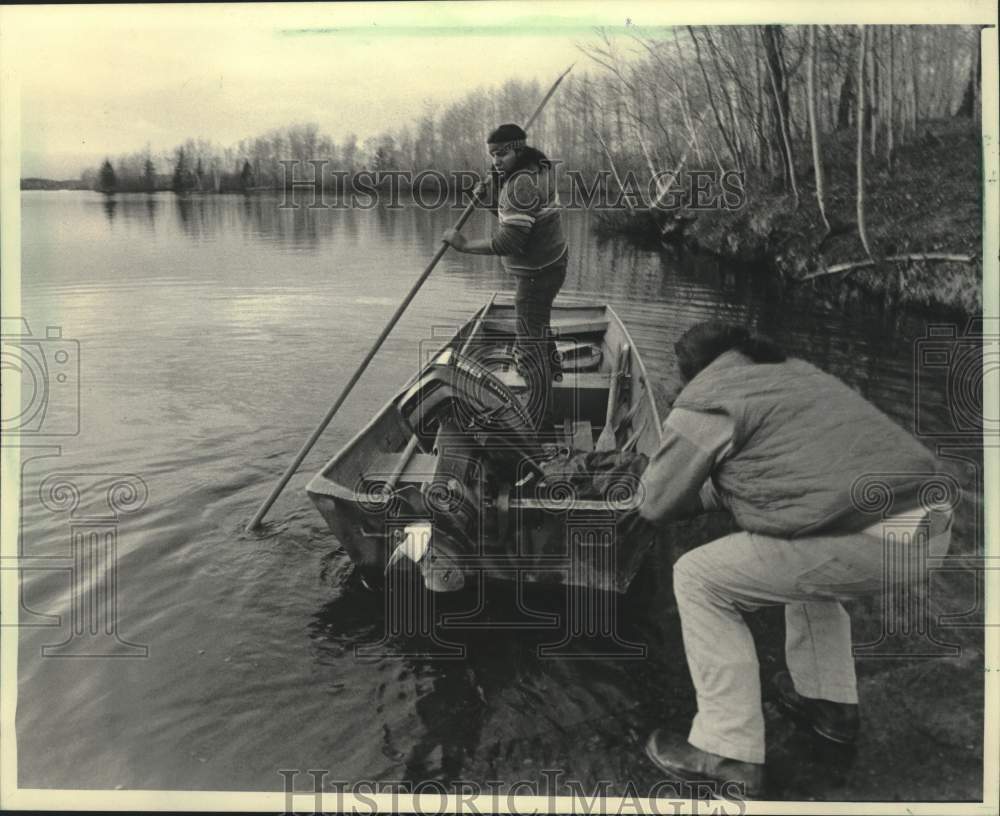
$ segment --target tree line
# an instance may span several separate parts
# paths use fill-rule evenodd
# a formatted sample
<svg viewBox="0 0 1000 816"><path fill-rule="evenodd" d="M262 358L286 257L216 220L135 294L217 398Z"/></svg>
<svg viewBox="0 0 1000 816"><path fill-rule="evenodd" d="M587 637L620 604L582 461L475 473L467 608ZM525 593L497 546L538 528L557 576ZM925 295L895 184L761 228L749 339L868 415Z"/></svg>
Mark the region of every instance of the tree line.
<svg viewBox="0 0 1000 816"><path fill-rule="evenodd" d="M862 190L866 161L891 169L897 148L917 138L921 122L955 116L979 119L981 86L979 28L970 26L794 26L766 25L597 30L591 40L579 46L588 63L568 76L535 124L528 140L564 165L585 173L611 170L621 185L632 178L644 189L653 178L662 197L670 190L670 176L686 166L735 170L780 187L798 202L800 177L811 170L819 208L823 211L825 142L837 131L856 136L856 168ZM527 120L549 82L511 80L493 88L480 88L439 109L427 103L417 120L360 141L351 133L337 141L311 122L275 129L224 148L203 140L191 140L158 157L148 151L112 158L83 175L89 187L110 191L243 192L279 188L288 175L281 162L321 160L331 173L396 170L454 172L485 168L484 137L498 122Z"/></svg>

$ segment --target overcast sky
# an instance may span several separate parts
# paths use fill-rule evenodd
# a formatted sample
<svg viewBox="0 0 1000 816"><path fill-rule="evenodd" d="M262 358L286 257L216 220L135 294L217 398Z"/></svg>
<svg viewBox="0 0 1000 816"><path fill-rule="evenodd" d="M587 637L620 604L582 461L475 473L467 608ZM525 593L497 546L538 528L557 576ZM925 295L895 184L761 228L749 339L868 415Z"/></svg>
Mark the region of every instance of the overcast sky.
<svg viewBox="0 0 1000 816"><path fill-rule="evenodd" d="M783 10L776 18L789 21L811 5L800 3L660 2L544 3L374 4L61 7L3 8L0 31L5 92L21 88L22 176L73 177L105 156L142 149L148 143L155 153L170 149L187 138L205 138L225 147L274 127L312 120L337 141L351 131L360 138L417 119L427 101L443 105L479 86L501 84L512 77L549 83L574 60L583 69L587 62L575 46L592 38L594 26L652 26L708 20L709 9L734 22L750 21L768 7ZM814 6L812 10L834 8L847 15L865 6L849 0ZM910 2L898 6L914 19L937 3Z"/></svg>
<svg viewBox="0 0 1000 816"><path fill-rule="evenodd" d="M73 177L104 155L142 149L148 142L155 152L170 149L188 137L206 138L225 147L274 127L312 120L337 141L351 131L363 137L417 119L426 101L446 104L479 85L496 85L510 78L551 80L581 56L573 44L593 36L588 23L577 18L540 20L535 8L533 28L523 6L505 19L476 18L471 9L394 9L382 4L359 6L351 4L316 9L232 7L203 10L120 7L41 9L30 15L18 58L21 79L22 175Z"/></svg>

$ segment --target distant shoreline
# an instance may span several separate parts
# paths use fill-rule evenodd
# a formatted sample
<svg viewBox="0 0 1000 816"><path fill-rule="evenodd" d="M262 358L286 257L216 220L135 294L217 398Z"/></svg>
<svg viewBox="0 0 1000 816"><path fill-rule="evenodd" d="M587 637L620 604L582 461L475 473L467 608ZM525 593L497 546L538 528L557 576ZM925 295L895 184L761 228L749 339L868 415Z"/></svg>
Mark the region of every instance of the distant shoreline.
<svg viewBox="0 0 1000 816"><path fill-rule="evenodd" d="M34 177L28 177L20 179L20 190L48 190L52 191L65 190L85 190L90 189L80 179L58 180Z"/></svg>

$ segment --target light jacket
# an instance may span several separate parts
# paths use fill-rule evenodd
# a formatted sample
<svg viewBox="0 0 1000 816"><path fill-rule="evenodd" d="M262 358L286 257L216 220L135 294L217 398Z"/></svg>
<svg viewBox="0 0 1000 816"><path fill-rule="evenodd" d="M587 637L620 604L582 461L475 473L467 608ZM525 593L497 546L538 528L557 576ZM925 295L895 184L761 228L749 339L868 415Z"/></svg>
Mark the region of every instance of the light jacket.
<svg viewBox="0 0 1000 816"><path fill-rule="evenodd" d="M643 480L651 499L647 519L670 513L670 508L656 504L656 491L683 471L695 495L708 475L721 502L743 530L787 538L824 533L847 533L864 529L877 520L851 490L859 478L875 476L893 492L893 512L919 508L918 491L928 478L940 472L936 458L908 432L841 381L799 358L772 364L757 364L733 350L714 360L682 390L673 406L679 420L666 419L664 444L651 461ZM715 441L688 438L680 445L675 437L697 437L700 432L684 433L683 428L708 428ZM731 440L720 441L719 428L731 427ZM703 473L696 472L700 454ZM701 425L689 417L705 417Z"/></svg>

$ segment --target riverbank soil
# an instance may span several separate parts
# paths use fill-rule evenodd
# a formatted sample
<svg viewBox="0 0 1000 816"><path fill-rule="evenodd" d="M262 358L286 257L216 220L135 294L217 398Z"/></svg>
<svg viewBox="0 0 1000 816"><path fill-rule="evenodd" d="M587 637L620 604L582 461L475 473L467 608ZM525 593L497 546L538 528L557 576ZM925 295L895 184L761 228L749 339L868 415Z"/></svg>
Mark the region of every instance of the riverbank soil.
<svg viewBox="0 0 1000 816"><path fill-rule="evenodd" d="M874 268L861 268L805 280L810 275L839 264L864 261L867 257L857 226L856 136L846 131L825 136L822 147L826 213L832 229L828 236L818 207L809 143L795 145L798 208L791 193L778 182L746 176L746 204L738 210L684 211L681 215L694 217L683 231L686 244L744 264L767 267L791 285L817 288L826 295L834 288L855 286L882 294L891 300L978 314L982 308L982 148L978 125L964 118L923 122L911 141L895 150L891 167L883 155L873 157L865 146L865 218L869 245L876 260L891 256L930 253L969 255L973 263L942 261L879 262Z"/></svg>
<svg viewBox="0 0 1000 816"><path fill-rule="evenodd" d="M477 695L498 709L524 689L505 687L504 676L533 667L548 677L552 714L529 723L496 715L478 724L464 742L453 735L439 741L452 746L407 770L418 779L445 775L450 762L462 778L503 780L509 793L514 780L523 780L527 790L574 798L585 809L588 796L622 797L625 802L652 795L672 800L694 796L693 789L672 787L646 757L643 745L654 727L685 738L696 710L672 587L672 564L686 551L733 531L732 520L723 514L709 514L671 527L648 557L626 596L614 596L620 640L646 647L642 658L575 659L571 651L557 659L537 659L538 645L559 637L523 631L491 630L486 648L470 650L470 667L461 672L442 704L452 709L466 696L473 711ZM758 652L767 744L765 799L777 801L859 802L976 801L982 800L984 702L983 609L977 607L976 575L969 571L932 573L926 633L911 630L907 637L867 648L900 619L887 617L878 598L846 605L852 620L860 703L861 731L855 747L832 745L789 720L777 707L770 688L772 676L785 669L783 607L771 607L746 615ZM956 523L951 554L974 550L974 534ZM588 686L606 691L595 700L571 678L582 665L594 680ZM524 597L529 609L551 593L528 593ZM556 688L574 688L572 707ZM475 686L475 694L459 691L466 682ZM585 653L589 644L580 642L574 647ZM476 665L479 659L489 659L490 667Z"/></svg>
<svg viewBox="0 0 1000 816"><path fill-rule="evenodd" d="M917 616L906 621L899 610L886 612L880 597L844 604L851 616L861 720L860 736L855 746L847 748L831 744L790 721L776 705L769 683L775 674L784 669L784 607L771 607L745 616L757 646L767 739L767 798L785 801L976 801L982 798L984 698L983 608L976 607L978 577L972 572L930 572L926 611L922 614L915 594L908 612ZM673 553L662 560L673 560L683 552L732 531L732 520L714 513L677 527L672 544ZM950 554L973 553L977 547L971 526L956 519ZM956 471L966 491L976 488ZM687 723L668 726L684 733ZM885 637L892 630L904 637Z"/></svg>

